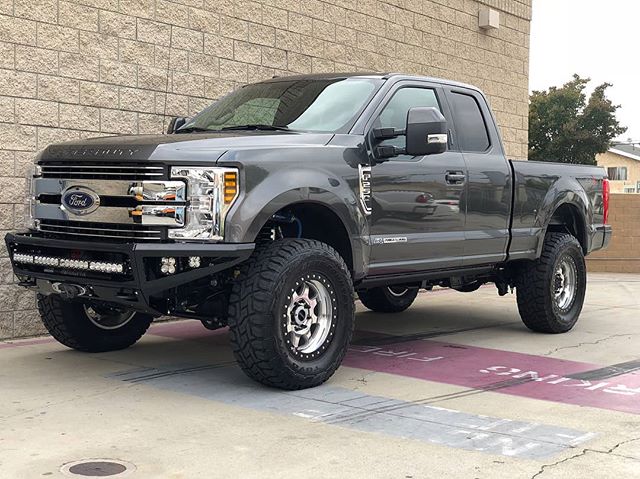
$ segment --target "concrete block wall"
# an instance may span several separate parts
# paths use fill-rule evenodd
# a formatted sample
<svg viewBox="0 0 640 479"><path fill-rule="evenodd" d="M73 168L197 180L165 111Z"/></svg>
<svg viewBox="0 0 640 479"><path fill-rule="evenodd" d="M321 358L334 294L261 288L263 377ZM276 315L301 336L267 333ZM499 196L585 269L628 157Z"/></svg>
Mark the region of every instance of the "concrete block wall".
<svg viewBox="0 0 640 479"><path fill-rule="evenodd" d="M170 115L191 115L239 85L278 75L332 71L395 71L443 77L476 84L490 96L510 157L526 158L527 146L529 34L532 0L46 0L0 0L0 235L23 225L25 178L36 151L53 142L101 135L163 133ZM33 296L14 286L6 251L0 256L0 338L22 336L39 332ZM501 29L485 32L478 28L479 7L490 6L501 11Z"/></svg>
<svg viewBox="0 0 640 479"><path fill-rule="evenodd" d="M612 194L611 197L609 221L613 228L613 235L609 247L605 250L594 253L587 257L588 270L592 272L635 273L640 273L640 195L628 194Z"/></svg>

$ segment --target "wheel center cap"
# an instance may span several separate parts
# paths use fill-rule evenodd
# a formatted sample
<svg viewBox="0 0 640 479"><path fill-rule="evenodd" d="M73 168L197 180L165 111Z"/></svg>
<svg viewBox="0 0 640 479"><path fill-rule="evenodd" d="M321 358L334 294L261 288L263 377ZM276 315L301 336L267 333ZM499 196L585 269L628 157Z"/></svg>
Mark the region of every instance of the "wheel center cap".
<svg viewBox="0 0 640 479"><path fill-rule="evenodd" d="M297 326L305 326L308 321L309 317L309 313L305 305L301 304L293 311L293 318Z"/></svg>
<svg viewBox="0 0 640 479"><path fill-rule="evenodd" d="M564 288L565 281L564 277L561 273L557 273L555 279L555 290L556 294L557 294L561 293Z"/></svg>

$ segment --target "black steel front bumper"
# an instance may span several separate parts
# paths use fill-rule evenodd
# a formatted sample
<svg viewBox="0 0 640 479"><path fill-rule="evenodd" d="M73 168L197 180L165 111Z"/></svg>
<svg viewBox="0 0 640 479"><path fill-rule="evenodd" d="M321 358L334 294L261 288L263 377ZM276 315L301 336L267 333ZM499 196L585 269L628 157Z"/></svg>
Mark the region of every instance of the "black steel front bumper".
<svg viewBox="0 0 640 479"><path fill-rule="evenodd" d="M15 275L19 278L21 285L36 289L45 295L55 291L54 285L78 285L85 289L87 298L119 304L131 309L158 315L168 313L152 306L151 298L160 296L167 291L216 274L233 267L249 258L255 248L255 244L195 243L118 243L73 241L45 238L36 233L26 233L14 234L9 233L5 238ZM57 267L33 266L14 262L15 253L47 255L75 259L80 255L90 255L93 260L100 261L114 257L127 265L125 274L101 274L84 271L75 271ZM198 268L186 269L164 277L149 274L148 261L159 261L163 257L186 258L199 255L207 265Z"/></svg>

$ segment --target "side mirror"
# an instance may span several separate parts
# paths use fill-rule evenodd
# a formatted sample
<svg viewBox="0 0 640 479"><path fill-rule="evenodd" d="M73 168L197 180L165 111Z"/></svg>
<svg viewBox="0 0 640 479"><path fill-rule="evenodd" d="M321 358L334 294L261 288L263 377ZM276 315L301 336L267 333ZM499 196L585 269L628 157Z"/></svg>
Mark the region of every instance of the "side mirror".
<svg viewBox="0 0 640 479"><path fill-rule="evenodd" d="M407 117L406 138L406 154L413 156L420 156L443 153L447 150L448 144L448 128L446 119L437 108L431 107L417 107L409 110Z"/></svg>
<svg viewBox="0 0 640 479"><path fill-rule="evenodd" d="M174 134L181 127L185 125L188 119L187 117L172 117L168 125L166 134Z"/></svg>

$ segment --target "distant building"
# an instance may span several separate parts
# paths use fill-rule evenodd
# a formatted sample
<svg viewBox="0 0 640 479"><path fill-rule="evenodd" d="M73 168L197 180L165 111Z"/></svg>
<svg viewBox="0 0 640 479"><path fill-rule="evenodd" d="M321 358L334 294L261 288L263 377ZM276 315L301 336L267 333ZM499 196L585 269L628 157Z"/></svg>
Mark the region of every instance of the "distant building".
<svg viewBox="0 0 640 479"><path fill-rule="evenodd" d="M597 165L605 168L611 181L611 193L640 193L640 145L628 145L618 144L612 146L607 152L597 156Z"/></svg>

